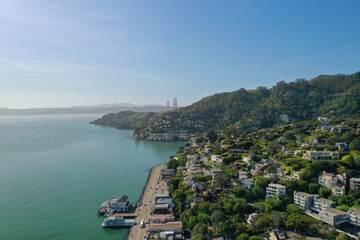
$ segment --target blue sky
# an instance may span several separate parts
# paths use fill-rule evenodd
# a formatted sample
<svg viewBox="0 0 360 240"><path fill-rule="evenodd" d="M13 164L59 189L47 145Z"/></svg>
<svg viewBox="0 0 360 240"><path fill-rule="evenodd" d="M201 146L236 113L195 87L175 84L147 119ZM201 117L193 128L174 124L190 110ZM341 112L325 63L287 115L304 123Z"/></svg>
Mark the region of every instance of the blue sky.
<svg viewBox="0 0 360 240"><path fill-rule="evenodd" d="M312 0L291 1L287 0L240 0L236 1L188 0L105 1L83 0L0 0L0 106L16 108L87 105L118 102L129 102L137 104L166 104L166 100L177 97L179 106L188 105L204 97L218 92L231 91L241 88L253 89L259 86L271 87L280 80L292 81L298 78L311 78L321 74L352 73L360 70L360 1Z"/></svg>

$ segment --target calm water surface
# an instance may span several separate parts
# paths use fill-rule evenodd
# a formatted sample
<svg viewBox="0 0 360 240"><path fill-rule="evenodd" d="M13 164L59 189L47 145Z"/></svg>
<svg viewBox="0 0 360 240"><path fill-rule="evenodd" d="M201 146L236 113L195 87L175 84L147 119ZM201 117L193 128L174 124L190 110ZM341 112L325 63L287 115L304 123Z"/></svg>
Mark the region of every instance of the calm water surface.
<svg viewBox="0 0 360 240"><path fill-rule="evenodd" d="M102 217L97 215L98 206L107 198L124 194L128 195L131 202L136 202L139 198L151 167L164 162L180 148L184 143L169 143L134 141L128 138L133 134L131 130L121 130L91 125L87 123L99 116L89 115L29 115L27 116L0 116L0 239L126 239L129 230L123 229L105 229L101 227Z"/></svg>

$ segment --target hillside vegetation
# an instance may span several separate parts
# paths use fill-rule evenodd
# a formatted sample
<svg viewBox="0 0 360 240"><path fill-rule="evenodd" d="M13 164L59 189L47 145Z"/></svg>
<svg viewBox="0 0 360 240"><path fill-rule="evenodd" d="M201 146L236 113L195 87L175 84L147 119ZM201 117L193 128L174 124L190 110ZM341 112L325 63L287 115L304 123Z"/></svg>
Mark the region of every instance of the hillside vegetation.
<svg viewBox="0 0 360 240"><path fill-rule="evenodd" d="M310 119L316 116L336 115L340 116L360 113L360 72L348 75L343 74L333 75L321 75L311 80L299 79L293 82L287 83L283 81L279 82L271 88L259 87L255 90L249 90L241 89L232 92L215 94L204 98L197 102L189 106L171 111L165 111L157 113L139 113L129 112L114 114L108 114L92 123L121 128L130 128L135 129L135 135L140 134L144 136L150 133L178 133L182 132L193 133L199 133L213 129L235 128L240 129L253 129L269 127L281 121L280 115L287 115L290 121L294 121Z"/></svg>

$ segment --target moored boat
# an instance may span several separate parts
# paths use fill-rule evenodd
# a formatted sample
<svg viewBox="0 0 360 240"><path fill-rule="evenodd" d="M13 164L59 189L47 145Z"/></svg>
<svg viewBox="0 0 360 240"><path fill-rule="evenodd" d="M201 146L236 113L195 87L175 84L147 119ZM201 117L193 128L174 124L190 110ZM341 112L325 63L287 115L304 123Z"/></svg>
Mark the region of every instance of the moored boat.
<svg viewBox="0 0 360 240"><path fill-rule="evenodd" d="M118 216L112 216L105 218L102 224L103 227L130 227L136 224L134 219L125 219L124 217Z"/></svg>

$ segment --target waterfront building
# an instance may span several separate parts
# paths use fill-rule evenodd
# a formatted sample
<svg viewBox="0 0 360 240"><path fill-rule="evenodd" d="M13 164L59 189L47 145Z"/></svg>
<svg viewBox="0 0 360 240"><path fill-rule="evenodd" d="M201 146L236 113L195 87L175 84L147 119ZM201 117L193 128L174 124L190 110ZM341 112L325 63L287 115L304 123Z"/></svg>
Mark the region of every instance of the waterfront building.
<svg viewBox="0 0 360 240"><path fill-rule="evenodd" d="M175 203L174 203L172 198L168 195L164 194L158 194L157 196L156 194L155 200L155 204L169 204L167 205L171 208L174 208L175 207Z"/></svg>
<svg viewBox="0 0 360 240"><path fill-rule="evenodd" d="M148 230L150 235L153 234L159 234L164 236L164 238L159 238L162 239L167 239L168 236L169 238L169 234L173 239L182 239L183 235L183 226L181 221L176 221L174 222L169 222L161 224L157 223L150 223L149 226Z"/></svg>
<svg viewBox="0 0 360 240"><path fill-rule="evenodd" d="M266 189L266 198L277 197L278 197L279 195L286 194L286 186L279 184L270 183Z"/></svg>
<svg viewBox="0 0 360 240"><path fill-rule="evenodd" d="M176 169L164 169L162 175L162 179L168 184L175 173L176 171Z"/></svg>
<svg viewBox="0 0 360 240"><path fill-rule="evenodd" d="M123 195L123 196L112 198L109 200L108 205L108 209L111 209L115 211L116 212L125 212L129 210L129 208L130 204L128 200L128 196Z"/></svg>
<svg viewBox="0 0 360 240"><path fill-rule="evenodd" d="M150 219L151 223L163 223L170 222L174 221L175 218L173 214L161 214L159 215L152 215Z"/></svg>
<svg viewBox="0 0 360 240"><path fill-rule="evenodd" d="M322 210L319 215L320 216L320 220L333 226L338 227L342 224L344 223L348 223L349 221L349 214L346 212L339 210L335 208L327 208L323 210Z"/></svg>
<svg viewBox="0 0 360 240"><path fill-rule="evenodd" d="M301 208L306 211L309 211L313 205L314 203L314 198L319 197L316 195L311 194L304 192L300 192L294 191L294 203L298 205Z"/></svg>
<svg viewBox="0 0 360 240"><path fill-rule="evenodd" d="M356 190L360 190L360 178L351 178L349 181L350 185L350 189L356 191Z"/></svg>
<svg viewBox="0 0 360 240"><path fill-rule="evenodd" d="M315 211L319 212L319 213L328 208L334 208L336 207L336 203L333 201L323 198L315 198L314 200L314 204L312 208L311 209Z"/></svg>
<svg viewBox="0 0 360 240"><path fill-rule="evenodd" d="M172 213L171 210L170 206L167 204L155 204L154 209L154 214L168 214Z"/></svg>

